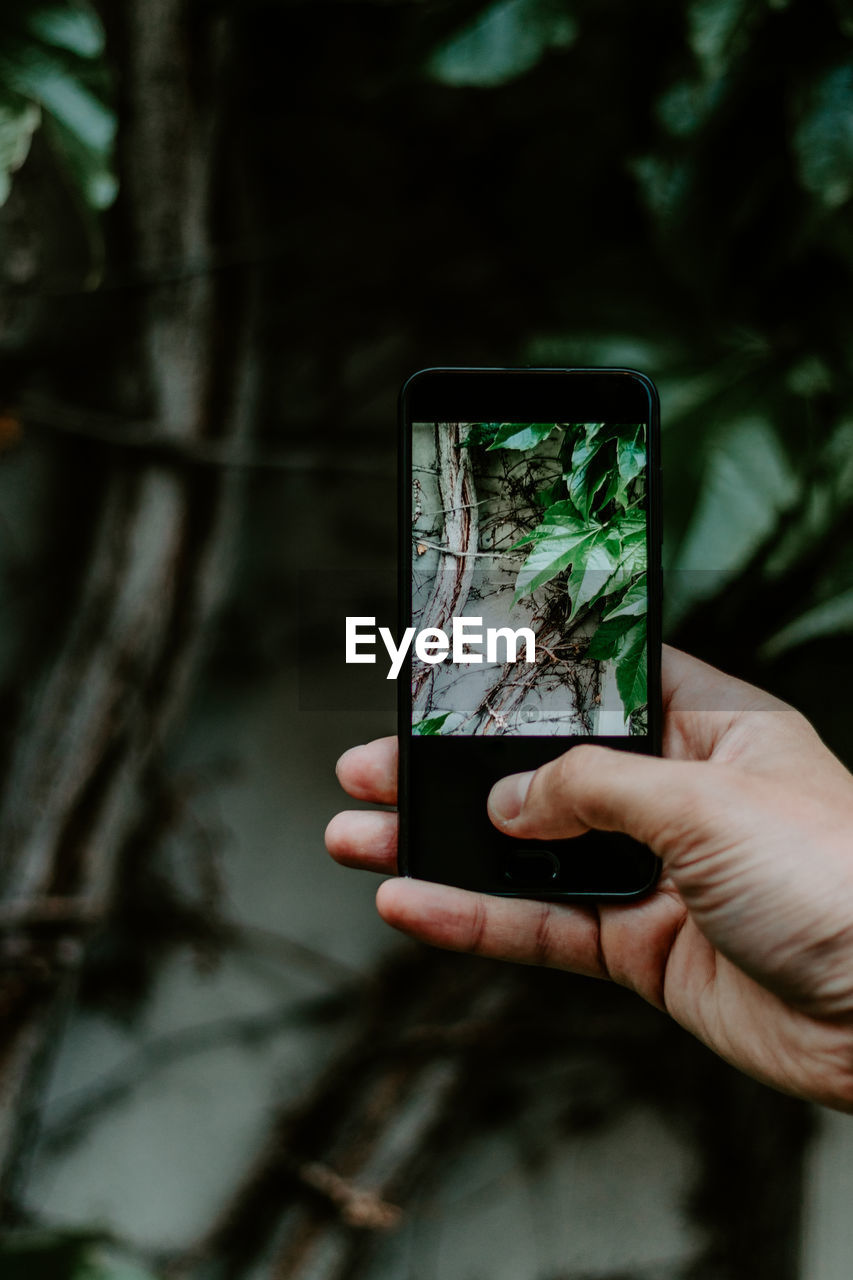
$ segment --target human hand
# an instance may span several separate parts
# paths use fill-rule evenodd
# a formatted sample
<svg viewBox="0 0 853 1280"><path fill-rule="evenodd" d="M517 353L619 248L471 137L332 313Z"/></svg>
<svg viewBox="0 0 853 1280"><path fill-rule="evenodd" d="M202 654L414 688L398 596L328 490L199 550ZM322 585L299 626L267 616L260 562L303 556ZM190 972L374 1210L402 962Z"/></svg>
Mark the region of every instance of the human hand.
<svg viewBox="0 0 853 1280"><path fill-rule="evenodd" d="M553 967L620 982L659 1007L733 1065L779 1089L853 1112L853 779L800 714L777 699L675 650L664 649L664 759L582 744L532 774L516 775L498 781L489 798L490 819L500 830L523 839L566 838L594 828L624 832L648 844L664 861L664 873L652 896L635 904L583 906L496 897L409 879L386 880L376 896L384 920L424 942L485 956ZM328 825L325 842L332 856L343 865L395 873L397 814L364 810L340 813ZM338 777L349 795L376 803L395 804L397 780L396 739L388 738L346 752L338 764Z"/></svg>

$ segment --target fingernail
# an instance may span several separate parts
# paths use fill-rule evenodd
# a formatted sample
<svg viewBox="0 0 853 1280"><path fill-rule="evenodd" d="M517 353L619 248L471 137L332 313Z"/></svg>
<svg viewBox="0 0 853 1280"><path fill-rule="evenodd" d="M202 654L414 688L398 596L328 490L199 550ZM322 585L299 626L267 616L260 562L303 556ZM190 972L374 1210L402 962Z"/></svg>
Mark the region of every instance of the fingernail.
<svg viewBox="0 0 853 1280"><path fill-rule="evenodd" d="M491 791L488 802L488 806L491 812L500 822L505 823L515 819L521 811L533 776L533 771L505 777L497 782Z"/></svg>

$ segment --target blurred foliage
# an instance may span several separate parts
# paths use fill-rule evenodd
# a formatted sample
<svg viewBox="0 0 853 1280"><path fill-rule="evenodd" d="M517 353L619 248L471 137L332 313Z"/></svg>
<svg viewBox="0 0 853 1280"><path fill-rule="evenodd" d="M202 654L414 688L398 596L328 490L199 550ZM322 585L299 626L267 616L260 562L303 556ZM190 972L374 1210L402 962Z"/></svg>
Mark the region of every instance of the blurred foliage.
<svg viewBox="0 0 853 1280"><path fill-rule="evenodd" d="M654 377L662 398L667 633L671 639L800 703L853 759L841 698L825 694L829 671L846 693L844 645L853 625L853 469L848 462L853 428L853 234L850 150L853 114L853 6L838 0L527 0L470 3L281 5L280 0L255 0L242 21L247 63L252 69L247 146L254 149L266 225L283 238L286 264L269 272L268 330L287 334L267 386L264 419L295 444L306 430L326 432L331 462L339 442L390 450L394 387L413 368L433 363L632 365ZM238 602L248 615L230 634L251 631L257 595L267 597L278 568L267 551L279 515L270 483L270 525L260 532ZM394 538L377 485L362 505L359 564L388 555ZM316 494L339 513L341 546L349 546L352 515L331 473ZM290 193L269 165L280 130L286 135ZM310 68L296 51L312 48Z"/></svg>
<svg viewBox="0 0 853 1280"><path fill-rule="evenodd" d="M717 611L739 630L730 655L708 609L699 611L709 656L768 679L767 663L795 646L853 629L853 561L850 536L853 315L850 304L853 274L853 14L848 4L778 0L706 0L644 6L639 20L623 2L598 5L576 1L558 7L572 39L554 39L555 8L531 3L524 7L525 41L515 43L516 61L505 54L522 5L491 5L427 61L428 72L445 83L498 86L525 72L532 80L558 58L567 96L596 106L568 117L564 148L525 193L538 209L553 198L566 217L562 234L551 222L544 230L558 262L574 242L601 269L601 295L588 306L588 283L566 324L530 337L521 355L534 363L628 363L650 370L660 385L663 403L668 621L701 648L701 630L685 622L701 601L718 602L740 575L750 579L753 609L736 617ZM617 202L625 212L611 244L606 221L597 234L571 210L578 202L605 212ZM468 60L464 76L454 61L463 51ZM614 256L619 264L613 281L606 266ZM786 594L783 583L796 578L799 589ZM596 182L586 183L591 164L597 164ZM534 47L541 66L530 71Z"/></svg>
<svg viewBox="0 0 853 1280"><path fill-rule="evenodd" d="M108 101L108 83L104 66L105 38L95 10L78 0L50 4L40 0L6 0L0 19L0 204L8 197L12 175L27 157L34 133L41 127L60 161L87 204L96 210L106 208L115 198L117 184L110 165L117 119Z"/></svg>
<svg viewBox="0 0 853 1280"><path fill-rule="evenodd" d="M171 263L167 280L135 274L116 235L107 245L106 289L86 292L65 256L46 256L18 290L48 302L23 312L14 340L0 344L3 371L80 408L80 436L56 451L68 506L50 505L44 593L55 593L71 556L87 553L80 533L105 449L85 437L86 413L125 347L126 287L167 291L207 270L228 274L261 266L257 352L259 455L293 450L294 466L252 470L243 556L210 678L261 684L292 661L294 579L308 565L323 589L309 600L311 661L299 678L332 680L323 645L340 658L340 614L364 612L362 580L345 571L385 565L393 556L393 419L396 388L414 368L435 363L628 364L651 374L662 392L668 616L671 636L706 658L794 697L853 761L847 648L853 624L853 6L845 0L466 0L285 0L221 0L187 6L200 42L227 16L227 72L241 84L232 128L240 137L243 169L221 177L210 212L221 253L209 262ZM0 20L0 197L24 210L4 224L12 248L27 217L52 246L73 239L64 208L44 200L44 170L65 176L85 218L108 204L116 188L110 165L114 120L100 24L87 4L6 0ZM0 1274L79 1278L97 1255L98 1243L57 1237L30 1245L10 1234L0 1255ZM137 963L165 901L157 886L149 899L134 893L139 930L102 954L127 987L129 950ZM740 1127L719 1123L714 1080L690 1110L710 1126L709 1149ZM240 199L251 205L255 238L234 244L222 211ZM766 1178L736 1187L738 1202L753 1210L750 1186L763 1186L784 1164L775 1152ZM736 1162L728 1151L719 1183L729 1187ZM179 901L166 923L185 932Z"/></svg>
<svg viewBox="0 0 853 1280"><path fill-rule="evenodd" d="M718 502L714 531L706 527L702 545L709 567L737 568L753 548L745 538L735 548L727 542L733 502L778 510L777 471L786 468L803 483L823 473L821 444L831 445L834 428L846 429L845 379L851 374L850 307L827 305L849 295L853 248L848 202L853 186L853 48L850 19L840 7L752 0L697 0L671 8L672 26L647 77L646 101L635 97L633 111L648 127L647 146L635 150L627 116L621 155L606 155L609 168L618 160L635 178L661 273L655 292L659 301L681 285L706 314L685 316L682 306L668 306L655 325L631 332L632 313L647 309L629 278L613 302L626 334L591 334L589 323L565 340L538 338L529 352L542 360L570 354L583 339L589 358L625 358L653 368L664 391L668 465L675 461L678 482L667 489L668 524L681 543L700 497L702 519L708 522L707 503ZM501 59L502 42L495 39L466 45L470 61L467 83L493 84L518 74L519 67ZM740 465L756 462L747 494L708 493L706 465L734 451ZM564 5L577 25L572 63L566 62L566 77L600 62L590 5ZM528 37L544 53L552 12L530 5ZM515 9L499 3L479 18L476 30L508 29ZM581 145L596 150L596 119L584 118ZM722 565L712 565L719 537ZM825 493L827 515L835 485ZM696 320L706 329L697 343Z"/></svg>
<svg viewBox="0 0 853 1280"><path fill-rule="evenodd" d="M577 33L576 25L566 5L557 0L501 0L479 14L466 26L437 48L430 59L429 68L435 78L449 85L472 85L485 87L498 85L531 69L550 48L564 48L571 45Z"/></svg>
<svg viewBox="0 0 853 1280"><path fill-rule="evenodd" d="M107 1245L100 1234L83 1231L67 1231L20 1230L4 1234L0 1243L0 1272L5 1280L154 1280L153 1273L129 1258L122 1252Z"/></svg>
<svg viewBox="0 0 853 1280"><path fill-rule="evenodd" d="M291 5L261 0L242 6L223 0L237 32L245 82L247 182L272 238L265 321L272 346L286 332L289 350L265 382L270 423L280 418L281 384L286 385L288 430L344 428L390 442L388 419L375 414L377 387L386 395L413 366L434 361L554 364L632 364L650 372L661 387L664 425L667 610L672 633L697 645L691 614L745 573L766 607L739 639L745 673L756 675L796 647L853 630L853 567L845 521L853 486L850 385L853 361L853 222L853 9L843 0L658 0L640 7L623 0L501 0L485 3ZM116 192L110 164L114 127L100 21L83 1L11 0L0 18L0 198L39 128L89 206L104 207ZM700 609L707 656L728 663L725 641ZM283 128L288 139L288 182L275 162ZM798 591L787 595L778 586L799 569ZM313 49L310 67L297 51Z"/></svg>

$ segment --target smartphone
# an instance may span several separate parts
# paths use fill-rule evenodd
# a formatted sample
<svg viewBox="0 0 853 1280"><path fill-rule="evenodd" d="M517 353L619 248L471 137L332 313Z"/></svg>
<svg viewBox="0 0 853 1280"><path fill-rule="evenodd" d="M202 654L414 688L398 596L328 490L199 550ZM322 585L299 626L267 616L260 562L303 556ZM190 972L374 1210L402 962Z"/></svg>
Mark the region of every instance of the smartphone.
<svg viewBox="0 0 853 1280"><path fill-rule="evenodd" d="M409 377L400 395L400 634L411 642L398 679L400 862L401 874L500 895L554 899L631 900L650 892L659 874L659 861L648 848L624 834L594 831L559 841L519 841L498 831L487 817L486 800L493 783L506 774L535 769L583 742L660 755L662 720L660 675L661 545L658 393L648 377L629 369L428 368Z"/></svg>

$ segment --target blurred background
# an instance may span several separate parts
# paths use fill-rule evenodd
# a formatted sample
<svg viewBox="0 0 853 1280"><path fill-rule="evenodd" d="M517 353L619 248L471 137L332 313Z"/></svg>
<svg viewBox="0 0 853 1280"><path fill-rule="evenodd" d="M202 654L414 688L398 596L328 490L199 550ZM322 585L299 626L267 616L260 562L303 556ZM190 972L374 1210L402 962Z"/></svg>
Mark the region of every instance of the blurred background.
<svg viewBox="0 0 853 1280"><path fill-rule="evenodd" d="M796 703L846 762L853 765L853 219L853 6L845 0L148 0L4 0L0 22L0 532L2 754L0 808L0 1163L3 1191L0 1276L19 1280L843 1280L852 1256L853 1122L777 1095L739 1076L626 992L570 977L440 955L393 937L374 917L372 884L326 859L322 829L340 802L332 765L344 747L393 730L393 689L341 663L346 612L393 618L395 394L409 372L432 363L636 365L659 384L663 415L667 639Z"/></svg>

